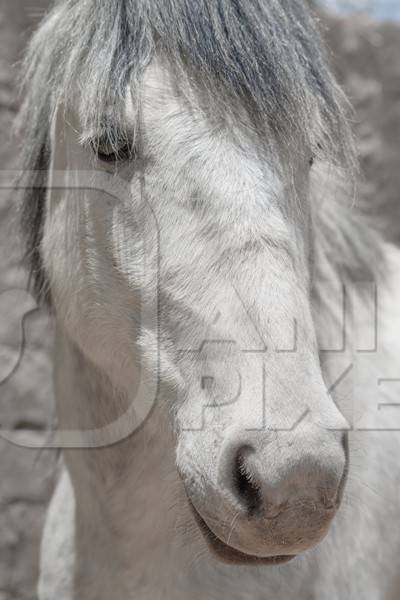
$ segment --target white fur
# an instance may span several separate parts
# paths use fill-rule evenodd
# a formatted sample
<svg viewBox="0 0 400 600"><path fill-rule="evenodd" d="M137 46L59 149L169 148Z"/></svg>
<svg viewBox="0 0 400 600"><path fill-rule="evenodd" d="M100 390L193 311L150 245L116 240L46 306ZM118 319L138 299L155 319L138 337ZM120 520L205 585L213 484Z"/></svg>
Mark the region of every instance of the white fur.
<svg viewBox="0 0 400 600"><path fill-rule="evenodd" d="M325 389L345 365L355 363L350 376L336 392L344 414L356 426L378 422L381 428L394 422L389 410L382 418L376 408L380 390L377 379L396 376L400 323L397 314L400 258L394 249L384 249L392 269L387 282L379 281L379 345L376 353L358 353L349 348L339 356L332 352L321 373L316 342L321 332L335 329L341 302L328 297L326 311L310 306L309 235L311 211L307 157L298 159L293 177L298 198L292 199L275 157L260 155L253 138L242 125L219 129L199 108L194 97L182 99L175 92L168 72L154 65L146 73L142 102L142 138L145 174L130 163L111 176L129 183L130 195L113 199L102 192L50 189L42 250L56 312L55 381L60 429L103 428L128 411L132 431L138 424L134 403L139 381L146 386L150 403L160 358L160 388L153 412L143 426L132 435L99 449L64 450L66 468L50 508L43 542L40 599L77 600L223 600L314 600L390 600L394 598L400 545L398 492L400 433L354 431L351 435L351 468L343 505L326 540L282 568L223 566L210 552L193 521L183 486L201 507L218 487L217 465L225 440L260 423L262 368L267 368L267 417L273 428L289 425L310 408L310 421L298 428L304 446L317 425L338 430L347 424ZM91 151L79 146L79 119L70 108L65 116L60 110L53 128L52 176L65 170L74 171L78 182L94 163ZM214 407L200 383L204 376L215 376ZM158 292L162 299L158 323L145 311ZM239 371L244 385L239 401L224 407L223 400L234 396ZM281 352L293 344L293 323L298 323L297 352ZM289 456L288 438L279 433L278 439ZM332 451L333 441L320 446L321 456ZM396 401L395 386L385 392ZM279 454L269 468L277 469Z"/></svg>

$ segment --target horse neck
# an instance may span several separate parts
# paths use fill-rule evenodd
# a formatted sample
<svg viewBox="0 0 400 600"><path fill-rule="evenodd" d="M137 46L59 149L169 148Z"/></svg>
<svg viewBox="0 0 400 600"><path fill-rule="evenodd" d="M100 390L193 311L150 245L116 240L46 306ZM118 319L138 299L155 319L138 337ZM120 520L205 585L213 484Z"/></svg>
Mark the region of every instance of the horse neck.
<svg viewBox="0 0 400 600"><path fill-rule="evenodd" d="M168 556L168 547L161 545L168 531L174 532L173 524L169 522L168 511L171 493L166 501L163 490L166 481L172 488L179 483L174 466L174 446L172 437L166 424L167 418L163 411L156 408L151 417L138 431L117 443L100 448L64 449L65 462L71 477L76 499L76 546L78 571L77 575L78 589L90 583L91 593L95 599L129 597L132 591L122 589L125 581L132 583L132 575L127 578L127 572L132 565L139 574L151 567L152 557L158 553ZM115 389L105 374L100 372L78 349L59 325L56 331L55 354L55 390L60 430L87 430L100 427L118 418L131 403L127 392ZM109 589L110 581L115 588Z"/></svg>

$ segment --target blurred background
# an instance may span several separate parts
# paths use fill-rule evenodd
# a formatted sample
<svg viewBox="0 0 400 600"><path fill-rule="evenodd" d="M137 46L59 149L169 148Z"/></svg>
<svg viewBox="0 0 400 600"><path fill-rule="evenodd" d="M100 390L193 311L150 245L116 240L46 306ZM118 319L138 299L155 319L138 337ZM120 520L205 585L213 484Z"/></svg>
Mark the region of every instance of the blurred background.
<svg viewBox="0 0 400 600"><path fill-rule="evenodd" d="M46 0L1 0L0 9L0 324L0 427L4 429L22 433L35 445L45 442L54 417L51 380L51 323L45 312L36 306L33 300L26 292L26 274L20 264L21 252L16 231L16 195L3 184L9 177L6 172L17 168L18 143L24 144L12 136L12 124L18 109L17 78L20 60L29 36L51 4ZM357 202L387 238L396 241L400 240L400 0L311 0L315 6L319 5L322 31L328 45L332 65L356 109L354 122L362 168ZM45 508L51 493L57 466L57 452L32 450L7 442L0 435L0 600L35 600L39 542Z"/></svg>

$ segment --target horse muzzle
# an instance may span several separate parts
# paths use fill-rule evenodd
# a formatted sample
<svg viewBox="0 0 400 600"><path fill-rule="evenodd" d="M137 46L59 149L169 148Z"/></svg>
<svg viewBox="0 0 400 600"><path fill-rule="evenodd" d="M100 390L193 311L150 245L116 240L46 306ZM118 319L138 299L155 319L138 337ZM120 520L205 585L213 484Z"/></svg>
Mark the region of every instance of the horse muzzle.
<svg viewBox="0 0 400 600"><path fill-rule="evenodd" d="M234 436L224 444L220 460L218 485L210 488L201 495L191 493L190 486L185 486L195 518L211 550L224 562L239 564L282 564L317 544L324 538L341 503L348 467L347 436L331 432L314 431L308 430L309 435L314 434L316 439L302 439L301 449L293 432L287 432L286 444L281 444L285 436L278 436L264 447L261 434Z"/></svg>

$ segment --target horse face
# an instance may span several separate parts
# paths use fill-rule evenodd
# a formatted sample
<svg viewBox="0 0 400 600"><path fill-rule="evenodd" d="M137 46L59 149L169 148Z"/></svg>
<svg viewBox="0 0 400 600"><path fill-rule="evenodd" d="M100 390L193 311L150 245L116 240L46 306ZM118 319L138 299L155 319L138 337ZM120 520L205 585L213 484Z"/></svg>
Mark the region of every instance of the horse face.
<svg viewBox="0 0 400 600"><path fill-rule="evenodd" d="M163 401L170 406L176 438L176 463L193 513L214 552L222 559L241 563L285 561L317 543L326 533L340 501L346 467L345 443L340 432L346 424L328 394L322 377L310 304L310 211L308 204L309 156L297 157L291 166L296 202L277 158L261 149L244 124L214 122L190 92L184 97L176 92L169 72L157 65L147 70L143 87L137 157L113 164L104 152L99 154L95 169L124 191L114 203L106 192L80 191L71 191L75 209L68 206L69 237L73 230L80 244L67 243L75 259L53 268L53 244L44 239L45 257L59 314L79 346L119 387L134 390L137 377L159 378L158 404ZM77 116L59 117L53 138L65 141L54 146L53 169L91 169L96 158L90 147L79 147ZM62 231L62 205L68 193L49 211L49 217L60 221L56 231ZM76 290L76 303L65 305L65 280ZM129 100L124 128L134 127L137 120ZM158 295L157 325L145 311ZM98 342L106 330L108 345Z"/></svg>

